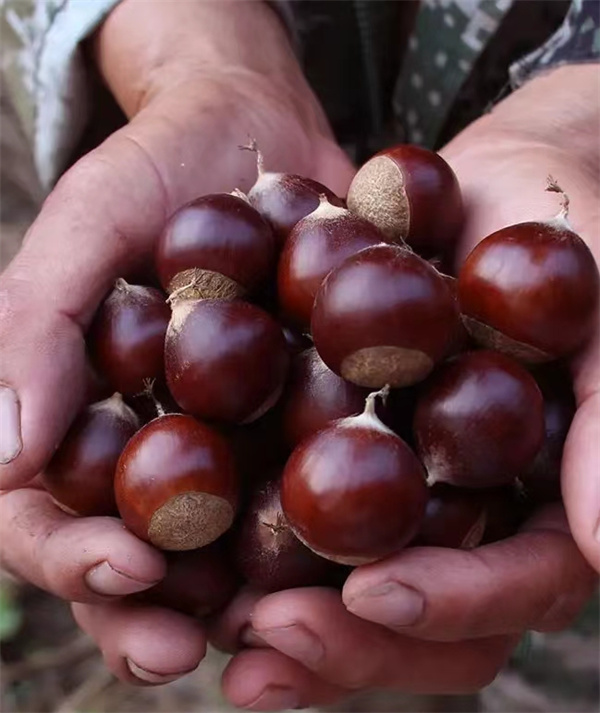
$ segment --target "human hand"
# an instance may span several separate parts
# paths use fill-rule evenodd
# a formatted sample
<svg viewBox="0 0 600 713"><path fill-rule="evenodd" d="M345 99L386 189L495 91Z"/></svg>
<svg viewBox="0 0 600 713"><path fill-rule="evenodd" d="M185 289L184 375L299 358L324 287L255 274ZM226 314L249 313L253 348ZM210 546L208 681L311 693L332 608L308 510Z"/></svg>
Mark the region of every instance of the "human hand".
<svg viewBox="0 0 600 713"><path fill-rule="evenodd" d="M164 556L126 531L119 520L108 518L73 519L57 509L32 479L43 469L84 400L88 378L84 335L96 308L116 278L142 268L151 259L153 243L171 212L201 194L249 187L256 176L253 157L237 149L251 134L265 151L267 166L304 173L344 193L353 172L349 161L333 141L322 111L303 78L278 19L263 3L142 3L126 0L114 10L94 39L95 59L107 83L131 121L69 170L52 192L26 237L21 251L0 278L0 486L8 489L0 496L0 558L5 568L63 598L79 602L73 608L79 624L97 640L112 671L130 682L165 682L195 667L204 654L204 637L199 625L174 611L125 605L118 597L148 588L165 575Z"/></svg>
<svg viewBox="0 0 600 713"><path fill-rule="evenodd" d="M571 537L572 530L583 553L598 569L600 549L594 535L600 512L600 492L597 487L599 421L599 357L597 333L573 366L578 410L568 439L563 466L563 494L570 521L559 503L538 510L514 537L467 552L432 548L409 548L381 562L354 570L340 595L332 590L310 589L281 592L264 597L249 591L240 594L210 634L221 647L234 651L241 645L250 646L234 657L224 676L224 691L233 703L261 711L332 702L362 688L387 687L414 693L455 693L476 691L493 679L525 630L554 631L567 626L591 594L597 579ZM549 114L555 136L531 107L548 108L547 97L555 97L572 120L580 96L590 96L583 87L593 78L594 68L566 68L530 84L453 140L442 152L457 173L466 198L468 218L459 248L459 263L478 241L497 229L516 222L549 218L559 211L556 196L544 192L548 173L555 177L571 197L571 222L599 259L599 189L595 127L585 142L585 122L581 118L576 128L561 122L560 111Z"/></svg>

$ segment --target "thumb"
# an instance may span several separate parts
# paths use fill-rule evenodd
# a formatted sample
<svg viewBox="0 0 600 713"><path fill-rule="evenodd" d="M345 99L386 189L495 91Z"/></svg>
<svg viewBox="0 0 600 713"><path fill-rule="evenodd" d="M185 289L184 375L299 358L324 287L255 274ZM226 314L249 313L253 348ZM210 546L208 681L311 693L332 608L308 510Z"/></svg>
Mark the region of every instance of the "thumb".
<svg viewBox="0 0 600 713"><path fill-rule="evenodd" d="M115 278L136 266L151 245L151 238L162 225L165 208L156 174L143 165L147 160L133 144L118 140L89 155L73 167L58 184L26 236L22 249L0 277L0 488L10 488L24 484L38 473L51 457L84 399L88 374L86 363L84 334L95 309ZM139 176L150 176L142 189ZM120 152L119 161L113 161L115 149Z"/></svg>

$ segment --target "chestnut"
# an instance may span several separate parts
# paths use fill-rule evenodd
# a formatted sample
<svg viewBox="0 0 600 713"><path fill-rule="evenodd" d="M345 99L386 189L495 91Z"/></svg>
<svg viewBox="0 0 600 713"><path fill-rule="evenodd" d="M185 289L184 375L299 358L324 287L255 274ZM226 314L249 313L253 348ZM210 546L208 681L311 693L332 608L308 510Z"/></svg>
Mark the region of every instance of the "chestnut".
<svg viewBox="0 0 600 713"><path fill-rule="evenodd" d="M538 503L557 501L561 499L561 469L563 449L576 409L576 402L568 372L557 365L550 364L538 369L533 373L544 397L545 436L543 444L531 466L519 475L527 497Z"/></svg>
<svg viewBox="0 0 600 713"><path fill-rule="evenodd" d="M114 288L97 311L88 336L88 344L92 359L96 367L109 383L111 388L127 396L135 396L145 390L145 381L161 377L164 369L164 343L167 326L170 318L170 310L162 293L154 288L129 284L121 278L116 281Z"/></svg>
<svg viewBox="0 0 600 713"><path fill-rule="evenodd" d="M211 194L199 198L185 205L173 214L159 238L156 246L155 261L161 284L169 293L190 298L209 298L232 299L254 291L267 280L275 266L275 239L270 227L258 212L245 200L237 195L227 194Z"/></svg>
<svg viewBox="0 0 600 713"><path fill-rule="evenodd" d="M231 526L237 509L239 484L233 456L227 442L219 433L188 415L170 414L156 418L139 430L127 444L118 461L115 478L115 494L119 512L127 528L140 538L163 550L187 550L202 547L215 540Z"/></svg>
<svg viewBox="0 0 600 713"><path fill-rule="evenodd" d="M597 265L589 248L570 226L566 218L568 202L556 218L547 222L527 222L503 228L483 239L468 256L460 271L458 290L461 310L465 325L477 342L508 354L527 363L541 363L572 354L591 336L597 320L600 289L600 279Z"/></svg>
<svg viewBox="0 0 600 713"><path fill-rule="evenodd" d="M288 522L298 538L317 554L340 563L356 566L375 561L398 550L414 537L424 514L427 496L424 471L419 461L407 445L380 421L375 412L375 394L369 394L364 412L358 416L339 420L306 439L294 450L283 471L281 490L282 507Z"/></svg>
<svg viewBox="0 0 600 713"><path fill-rule="evenodd" d="M165 366L167 382L172 395L183 410L200 418L235 423L250 422L266 412L277 400L283 387L289 361L289 356L280 326L270 315L254 305L240 301L208 300L177 300L174 306L165 344Z"/></svg>
<svg viewBox="0 0 600 713"><path fill-rule="evenodd" d="M302 331L307 331L310 326L311 315L316 292L329 272L342 263L344 259L364 248L373 246L385 241L383 234L372 223L353 214L343 208L332 205L323 194L317 208L295 225L286 241L278 263L277 279L279 303L286 321Z"/></svg>
<svg viewBox="0 0 600 713"><path fill-rule="evenodd" d="M77 416L60 445L42 474L42 482L56 504L67 513L78 516L94 516L115 515L117 511L113 485L115 470L118 459L128 441L139 428L139 420L131 408L125 404L120 394L115 393L112 397L88 406Z"/></svg>
<svg viewBox="0 0 600 713"><path fill-rule="evenodd" d="M167 575L155 586L131 598L137 601L169 608L196 618L202 618L216 614L228 604L239 588L239 578L233 567L222 540L218 540L198 550L171 552L166 553L167 565Z"/></svg>
<svg viewBox="0 0 600 713"><path fill-rule="evenodd" d="M254 492L257 486L275 478L274 471L279 471L289 456L290 450L284 441L282 430L280 403L259 418L251 423L240 425L226 426L224 432L230 443L236 460L237 467L244 489L245 493Z"/></svg>
<svg viewBox="0 0 600 713"><path fill-rule="evenodd" d="M543 398L534 378L516 361L500 353L483 350L463 353L437 370L419 397L415 415L414 428L418 454L425 466L430 484L441 481L464 487L489 487L512 482L531 464L542 444L544 431Z"/></svg>
<svg viewBox="0 0 600 713"><path fill-rule="evenodd" d="M531 513L531 507L524 494L518 484L513 484L492 488L479 489L480 496L485 504L486 510L486 528L480 545L489 544L509 538L517 533L519 528Z"/></svg>
<svg viewBox="0 0 600 713"><path fill-rule="evenodd" d="M289 378L280 402L282 427L284 440L290 448L294 448L305 438L315 433L333 421L361 413L363 409L368 391L344 380L327 367L314 347L301 353L292 360Z"/></svg>
<svg viewBox="0 0 600 713"><path fill-rule="evenodd" d="M456 333L458 314L455 302L443 278L432 266L412 252L395 245L384 244L364 249L348 258L328 275L317 293L311 323L313 340L319 354L328 367L343 378L360 386L378 388L388 384L392 387L408 386L425 378L445 355Z"/></svg>
<svg viewBox="0 0 600 713"><path fill-rule="evenodd" d="M271 172L265 171L263 155L257 147L254 141L250 145L241 148L256 152L258 176L255 183L248 193L248 200L272 226L281 248L295 224L300 220L311 213L318 207L321 195L325 195L331 204L342 206L343 202L330 190L322 184L314 180L294 174Z"/></svg>
<svg viewBox="0 0 600 713"><path fill-rule="evenodd" d="M486 498L482 496L483 490L469 490L442 483L435 483L429 490L429 496L424 517L416 537L411 544L421 546L444 547L459 549L472 549L480 544L485 532L487 521L487 505Z"/></svg>
<svg viewBox="0 0 600 713"><path fill-rule="evenodd" d="M305 350L311 348L313 342L307 336L289 327L284 326L282 329L283 333L290 355L293 356L300 353Z"/></svg>
<svg viewBox="0 0 600 713"><path fill-rule="evenodd" d="M326 585L335 566L332 562L317 555L300 542L288 526L281 507L279 480L272 480L256 492L242 518L234 544L235 561L239 571L249 583L262 591L271 592L300 587Z"/></svg>
<svg viewBox="0 0 600 713"><path fill-rule="evenodd" d="M448 164L439 154L417 146L400 144L379 152L365 163L356 174L349 188L347 202L350 210L375 224L386 236L388 240L396 242L404 241L420 254L427 257L448 254L454 249L454 241L463 223L463 207L460 189L457 178Z"/></svg>

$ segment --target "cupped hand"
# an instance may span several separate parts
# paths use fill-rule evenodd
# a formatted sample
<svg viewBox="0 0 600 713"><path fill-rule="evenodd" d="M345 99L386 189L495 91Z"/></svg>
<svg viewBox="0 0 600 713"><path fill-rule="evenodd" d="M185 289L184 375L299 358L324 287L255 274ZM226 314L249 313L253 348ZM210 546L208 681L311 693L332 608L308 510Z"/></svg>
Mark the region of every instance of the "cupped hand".
<svg viewBox="0 0 600 713"><path fill-rule="evenodd" d="M233 658L224 676L224 690L233 703L260 711L332 702L360 688L385 687L416 693L454 693L476 691L494 679L525 630L552 631L566 627L589 598L597 581L590 563L600 570L600 546L596 537L600 513L598 442L600 436L599 341L596 333L572 366L578 407L565 449L562 487L569 520L561 504L545 506L535 513L515 537L468 551L421 547L409 548L381 562L354 570L340 594L332 590L310 589L281 592L263 597L257 592L243 592L214 627L210 637L221 647L235 652L240 645L247 647ZM469 127L441 152L455 169L465 195L468 217L458 250L460 262L478 241L497 229L519 221L550 219L561 208L555 194L545 192L548 174L553 176L571 197L571 224L600 258L599 229L600 208L596 153L577 150L584 132L569 135L566 127L559 127L560 141L537 131L531 107L550 92L557 77L567 94L562 106L575 107L567 93L580 89L567 68L530 84L492 113Z"/></svg>
<svg viewBox="0 0 600 713"><path fill-rule="evenodd" d="M278 18L261 2L224 7L221 3L142 4L124 0L110 16L94 41L96 58L105 79L131 121L71 168L48 197L16 257L0 277L0 487L7 489L0 495L0 559L7 569L61 597L78 603L74 608L78 623L97 640L113 672L132 682L165 682L195 667L204 654L205 640L199 625L182 615L164 609L135 607L119 602L121 596L151 587L165 575L164 556L126 531L119 520L111 518L71 518L56 508L49 497L33 480L43 469L84 400L89 377L84 336L99 303L117 277L134 273L150 262L154 242L169 215L182 204L205 193L250 187L256 175L253 157L237 148L252 135L264 151L267 168L292 170L317 179L343 194L352 175L351 163L333 141L322 111L303 79ZM255 36L262 36L260 52L256 55Z"/></svg>

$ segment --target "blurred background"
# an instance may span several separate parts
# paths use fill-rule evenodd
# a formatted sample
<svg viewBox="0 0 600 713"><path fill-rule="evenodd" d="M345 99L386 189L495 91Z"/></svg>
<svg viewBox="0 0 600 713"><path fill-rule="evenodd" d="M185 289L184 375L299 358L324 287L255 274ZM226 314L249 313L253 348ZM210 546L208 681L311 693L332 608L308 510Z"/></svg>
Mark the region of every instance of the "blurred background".
<svg viewBox="0 0 600 713"><path fill-rule="evenodd" d="M59 713L91 712L193 711L203 713L235 710L224 701L220 691L220 675L227 662L225 655L212 650L196 672L170 685L157 688L138 688L118 682L107 670L92 642L77 629L66 604L34 588L19 582L0 570L0 710L10 713L54 712ZM510 663L493 684L477 696L409 696L379 692L363 694L329 710L353 712L455 712L487 711L499 713L527 713L540 712L573 713L598 711L600 700L600 669L599 606L596 596L572 628L562 633L546 635L531 633L522 642ZM19 126L1 91L0 132L0 272L16 252L28 226L35 216L41 195Z"/></svg>

